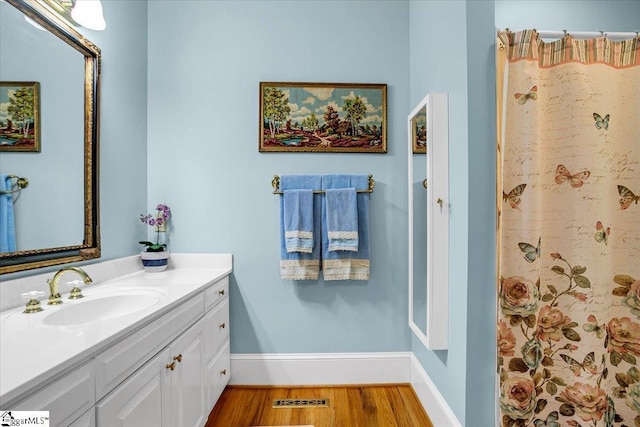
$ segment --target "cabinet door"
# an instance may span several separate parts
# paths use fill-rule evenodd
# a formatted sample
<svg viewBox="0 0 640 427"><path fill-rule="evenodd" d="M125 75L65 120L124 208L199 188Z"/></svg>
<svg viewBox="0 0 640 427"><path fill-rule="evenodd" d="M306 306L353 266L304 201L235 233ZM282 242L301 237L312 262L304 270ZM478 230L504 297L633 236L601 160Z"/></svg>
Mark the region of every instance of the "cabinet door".
<svg viewBox="0 0 640 427"><path fill-rule="evenodd" d="M121 427L125 426L148 427L172 427L171 420L171 399L170 390L171 372L166 366L170 356L170 350L166 349L162 351L116 388L96 405L96 418L98 427Z"/></svg>
<svg viewBox="0 0 640 427"><path fill-rule="evenodd" d="M175 370L171 372L172 427L200 427L205 424L208 414L205 404L205 362L204 321L201 319L170 345L170 363L176 362Z"/></svg>

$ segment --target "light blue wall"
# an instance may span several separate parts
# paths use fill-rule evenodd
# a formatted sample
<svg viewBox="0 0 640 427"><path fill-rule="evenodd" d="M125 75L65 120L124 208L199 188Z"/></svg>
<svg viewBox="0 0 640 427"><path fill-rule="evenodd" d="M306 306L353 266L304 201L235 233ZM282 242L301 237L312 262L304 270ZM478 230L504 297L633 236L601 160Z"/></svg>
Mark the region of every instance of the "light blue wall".
<svg viewBox="0 0 640 427"><path fill-rule="evenodd" d="M170 245L172 251L209 252L231 252L234 256L234 271L231 286L232 353L408 351L410 340L407 328L407 258L406 119L409 103L409 62L408 1L309 1L153 1L149 3L149 132L148 147L149 205L166 201L173 209L173 229ZM282 281L279 276L279 201L269 185L274 174L372 173L377 184L371 198L371 280L363 282L302 282ZM258 153L258 90L260 81L388 83L388 154L290 153Z"/></svg>
<svg viewBox="0 0 640 427"><path fill-rule="evenodd" d="M430 92L447 92L449 99L449 137L451 220L450 237L450 340L449 351L428 352L416 338L412 335L412 349L427 372L460 420L464 421L466 359L467 347L466 340L467 262L468 230L468 122L466 1L410 1L411 55L410 77L411 87L410 102L414 105Z"/></svg>
<svg viewBox="0 0 640 427"><path fill-rule="evenodd" d="M495 28L493 23L494 1L480 1L468 0L467 5L467 70L468 92L468 174L469 192L468 228L469 232L466 337L467 344L466 377L465 389L466 395L465 419L467 427L482 427L495 425L494 389L496 358L495 314L496 310L496 232L495 191L496 187L495 120Z"/></svg>

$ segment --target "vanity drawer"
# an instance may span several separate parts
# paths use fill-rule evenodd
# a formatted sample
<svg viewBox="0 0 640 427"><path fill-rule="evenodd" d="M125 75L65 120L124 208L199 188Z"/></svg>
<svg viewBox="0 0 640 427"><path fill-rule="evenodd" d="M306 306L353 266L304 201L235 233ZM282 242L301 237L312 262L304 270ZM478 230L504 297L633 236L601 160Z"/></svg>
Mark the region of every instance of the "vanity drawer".
<svg viewBox="0 0 640 427"><path fill-rule="evenodd" d="M208 386L207 395L208 395L209 411L211 411L230 379L230 342L228 340L221 349L206 365L208 381L207 382Z"/></svg>
<svg viewBox="0 0 640 427"><path fill-rule="evenodd" d="M205 312L209 310L221 301L228 297L229 293L229 277L227 276L213 284L204 292L205 296Z"/></svg>
<svg viewBox="0 0 640 427"><path fill-rule="evenodd" d="M204 294L200 293L168 313L119 342L96 357L96 399L99 400L124 380L172 340L203 316L204 304Z"/></svg>
<svg viewBox="0 0 640 427"><path fill-rule="evenodd" d="M206 340L205 354L213 356L225 340L227 340L229 336L229 300L227 299L205 315L205 322L204 324Z"/></svg>
<svg viewBox="0 0 640 427"><path fill-rule="evenodd" d="M14 410L39 411L49 411L50 424L52 427L67 426L88 410L94 406L96 400L94 386L93 363L90 362L79 367L48 385L29 397L10 407Z"/></svg>

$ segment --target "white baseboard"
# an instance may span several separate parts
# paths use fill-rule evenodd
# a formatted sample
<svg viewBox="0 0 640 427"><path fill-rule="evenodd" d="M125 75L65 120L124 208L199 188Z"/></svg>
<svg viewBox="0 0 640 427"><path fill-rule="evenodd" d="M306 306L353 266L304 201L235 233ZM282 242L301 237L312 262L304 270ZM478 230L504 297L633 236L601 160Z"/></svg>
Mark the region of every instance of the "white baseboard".
<svg viewBox="0 0 640 427"><path fill-rule="evenodd" d="M373 384L396 383L411 384L435 427L463 427L422 366L412 352L390 352L388 353L356 353L286 354L231 354L231 372L230 385L259 385L264 386Z"/></svg>
<svg viewBox="0 0 640 427"><path fill-rule="evenodd" d="M457 418L416 357L411 352L411 384L415 392L430 418L434 426L441 427L463 427Z"/></svg>
<svg viewBox="0 0 640 427"><path fill-rule="evenodd" d="M409 383L411 378L411 352L390 352L388 353L326 353L312 354L308 353L300 354L231 354L231 376L229 385L316 385L368 384L395 383Z"/></svg>

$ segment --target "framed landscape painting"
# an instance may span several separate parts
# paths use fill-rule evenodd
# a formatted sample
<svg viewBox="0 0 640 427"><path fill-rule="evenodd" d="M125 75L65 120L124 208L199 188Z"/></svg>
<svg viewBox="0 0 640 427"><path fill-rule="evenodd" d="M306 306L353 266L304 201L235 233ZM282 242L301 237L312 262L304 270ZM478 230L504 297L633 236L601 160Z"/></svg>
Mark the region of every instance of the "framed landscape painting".
<svg viewBox="0 0 640 427"><path fill-rule="evenodd" d="M293 83L261 82L259 98L259 152L336 152L387 153L387 84L309 83Z"/></svg>
<svg viewBox="0 0 640 427"><path fill-rule="evenodd" d="M39 82L0 82L0 151L13 151L40 152L39 90Z"/></svg>

